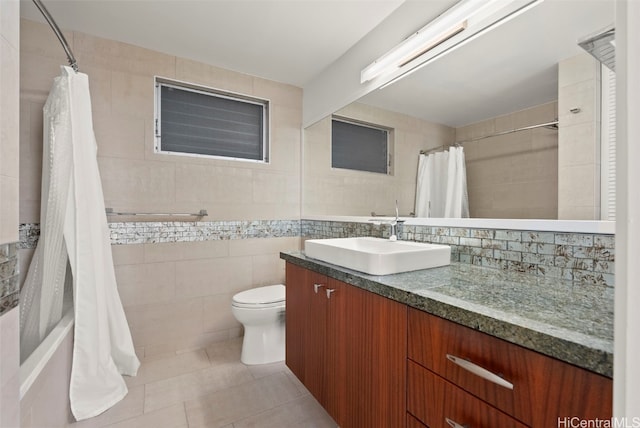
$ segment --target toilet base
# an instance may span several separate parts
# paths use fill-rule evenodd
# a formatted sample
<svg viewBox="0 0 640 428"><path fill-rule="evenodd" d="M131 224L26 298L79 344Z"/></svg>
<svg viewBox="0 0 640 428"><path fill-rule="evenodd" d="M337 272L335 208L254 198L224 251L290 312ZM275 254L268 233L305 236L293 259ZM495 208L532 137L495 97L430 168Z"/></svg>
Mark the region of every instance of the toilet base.
<svg viewBox="0 0 640 428"><path fill-rule="evenodd" d="M266 328L261 326L259 327L245 327L241 357L241 362L247 365L255 365L266 364L284 361L285 357L285 330L283 326L277 325Z"/></svg>

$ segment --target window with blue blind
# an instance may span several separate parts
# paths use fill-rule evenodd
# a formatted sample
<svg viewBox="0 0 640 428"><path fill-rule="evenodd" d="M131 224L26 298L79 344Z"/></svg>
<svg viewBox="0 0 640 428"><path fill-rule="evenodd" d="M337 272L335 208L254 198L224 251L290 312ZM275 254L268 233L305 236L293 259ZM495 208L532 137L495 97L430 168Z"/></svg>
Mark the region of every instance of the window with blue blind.
<svg viewBox="0 0 640 428"><path fill-rule="evenodd" d="M268 117L269 105L267 101L185 84L156 79L156 152L188 155L218 157L261 162L269 162L268 152Z"/></svg>
<svg viewBox="0 0 640 428"><path fill-rule="evenodd" d="M332 162L332 167L385 174L389 174L389 156L388 152L389 130L373 125L353 122L337 118L332 118L332 138L331 142Z"/></svg>

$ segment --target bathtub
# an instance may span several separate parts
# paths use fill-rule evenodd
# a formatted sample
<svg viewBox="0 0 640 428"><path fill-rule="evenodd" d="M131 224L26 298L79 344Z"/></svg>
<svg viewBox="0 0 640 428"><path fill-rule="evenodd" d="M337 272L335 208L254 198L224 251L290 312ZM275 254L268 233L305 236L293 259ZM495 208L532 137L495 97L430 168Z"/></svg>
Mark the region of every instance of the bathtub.
<svg viewBox="0 0 640 428"><path fill-rule="evenodd" d="M38 426L64 426L70 421L69 400L69 383L72 358L74 317L73 309L69 309L60 321L43 341L21 365L19 370L20 378L20 393L21 427Z"/></svg>

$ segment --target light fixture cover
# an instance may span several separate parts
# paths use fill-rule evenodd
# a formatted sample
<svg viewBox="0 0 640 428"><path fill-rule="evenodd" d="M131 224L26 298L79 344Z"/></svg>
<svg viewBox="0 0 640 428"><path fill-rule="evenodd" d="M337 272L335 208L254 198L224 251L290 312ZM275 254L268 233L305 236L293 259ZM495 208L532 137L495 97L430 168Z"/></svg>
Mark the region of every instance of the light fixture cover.
<svg viewBox="0 0 640 428"><path fill-rule="evenodd" d="M514 13L513 8L507 7L514 3L525 3L516 12L529 7L534 1L537 3L543 0L462 0L453 6L376 60L361 71L361 84L369 81L381 75L387 75L410 63L424 55L439 45L461 33L468 27L473 26L472 20L476 21L489 20L489 26Z"/></svg>

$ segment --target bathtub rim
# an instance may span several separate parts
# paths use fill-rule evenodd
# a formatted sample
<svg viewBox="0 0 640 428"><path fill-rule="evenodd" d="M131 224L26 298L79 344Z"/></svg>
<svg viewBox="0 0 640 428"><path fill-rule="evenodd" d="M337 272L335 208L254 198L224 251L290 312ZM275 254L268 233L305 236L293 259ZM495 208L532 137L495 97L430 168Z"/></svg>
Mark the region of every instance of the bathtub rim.
<svg viewBox="0 0 640 428"><path fill-rule="evenodd" d="M74 325L74 312L72 307L63 316L63 317L42 342L25 361L21 364L19 369L20 383L20 400L22 400L56 351L67 336Z"/></svg>

